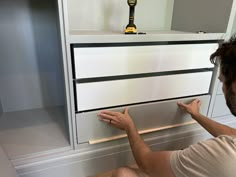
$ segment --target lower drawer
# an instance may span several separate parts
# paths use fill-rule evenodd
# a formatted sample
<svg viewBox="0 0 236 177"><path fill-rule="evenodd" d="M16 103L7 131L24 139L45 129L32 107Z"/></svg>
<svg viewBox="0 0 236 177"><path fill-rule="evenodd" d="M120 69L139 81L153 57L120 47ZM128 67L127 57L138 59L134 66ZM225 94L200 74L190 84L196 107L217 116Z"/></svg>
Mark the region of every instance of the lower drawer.
<svg viewBox="0 0 236 177"><path fill-rule="evenodd" d="M136 125L138 130L146 130L160 128L166 126L175 125L184 123L192 121L192 119L190 115L186 113L177 106L177 101L181 101L187 103L191 102L196 97L189 98L167 101L160 102L131 106L129 108L129 112L133 119ZM93 140L98 140L124 134L124 132L109 126L107 123L100 121L97 115L100 111L91 111L93 112L80 113L76 115L77 129L77 133L78 143L82 143L87 142ZM201 112L206 115L207 114L210 98L210 96L204 96L198 97L202 101ZM111 110L118 111L123 111L125 107L122 107Z"/></svg>

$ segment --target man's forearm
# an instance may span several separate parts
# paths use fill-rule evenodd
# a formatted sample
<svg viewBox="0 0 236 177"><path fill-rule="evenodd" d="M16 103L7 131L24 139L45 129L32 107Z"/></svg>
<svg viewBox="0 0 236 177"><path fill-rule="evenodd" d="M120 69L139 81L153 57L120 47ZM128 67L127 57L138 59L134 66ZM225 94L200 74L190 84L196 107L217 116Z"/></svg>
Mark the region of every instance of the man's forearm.
<svg viewBox="0 0 236 177"><path fill-rule="evenodd" d="M211 119L210 119L207 117L199 113L200 114L194 115L191 116L204 128L211 134L215 137L222 135L236 135L236 130L232 128L222 124L218 123Z"/></svg>
<svg viewBox="0 0 236 177"><path fill-rule="evenodd" d="M127 133L130 144L133 154L134 157L139 167L140 168L146 172L148 171L147 169L149 168L148 161L148 157L152 152L151 150L146 144L138 133L138 132L135 127L136 126L131 126L127 131Z"/></svg>

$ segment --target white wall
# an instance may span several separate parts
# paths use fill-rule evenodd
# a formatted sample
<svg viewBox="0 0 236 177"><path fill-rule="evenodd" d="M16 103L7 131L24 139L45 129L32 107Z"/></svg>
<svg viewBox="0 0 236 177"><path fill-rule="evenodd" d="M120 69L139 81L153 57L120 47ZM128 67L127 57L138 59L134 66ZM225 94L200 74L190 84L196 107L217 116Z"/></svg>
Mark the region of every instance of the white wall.
<svg viewBox="0 0 236 177"><path fill-rule="evenodd" d="M68 4L69 26L70 30L105 31L123 31L128 23L129 13L129 7L126 0L91 0L87 1L81 0L68 0ZM139 0L135 9L135 23L139 31L140 30L169 30L171 22L173 7L174 0Z"/></svg>

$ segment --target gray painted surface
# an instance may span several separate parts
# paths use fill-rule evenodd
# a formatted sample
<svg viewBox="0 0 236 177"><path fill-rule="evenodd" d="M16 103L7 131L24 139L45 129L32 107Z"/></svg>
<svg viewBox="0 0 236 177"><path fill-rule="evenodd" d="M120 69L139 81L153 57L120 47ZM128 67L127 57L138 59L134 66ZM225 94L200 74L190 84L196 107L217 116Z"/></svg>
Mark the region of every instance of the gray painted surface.
<svg viewBox="0 0 236 177"><path fill-rule="evenodd" d="M0 120L0 143L10 159L27 158L33 156L39 156L46 153L62 150L70 147L66 129L64 119L64 107L53 107L55 108L42 109L38 109L27 111L21 111L6 113L5 112Z"/></svg>
<svg viewBox="0 0 236 177"><path fill-rule="evenodd" d="M175 0L174 4L174 8L172 22L172 29L175 30L187 31L191 32L204 31L208 33L212 32L213 33L218 33L216 32L224 33L226 32L232 5L233 0L227 0L225 1L219 0Z"/></svg>
<svg viewBox="0 0 236 177"><path fill-rule="evenodd" d="M117 143L112 146L108 147L106 143L99 147L99 145L95 145L91 151L87 149L85 153L83 150L75 151L74 153L63 156L59 158L55 157L49 160L42 161L42 163L34 163L26 165L18 166L17 171L21 176L34 177L38 177L61 176L66 176L75 177L73 176L83 177L97 173L98 173L129 164L130 162L133 163L132 155L128 151L130 150L129 145L127 141L121 140L123 141L117 141ZM205 139L211 137L208 133L201 128L199 124L195 124L193 125L185 126L172 129L168 130L164 130L159 132L154 135L146 134L143 138L147 144L151 146L153 150L165 150L182 149L192 144ZM235 127L236 123L234 116L225 116L221 117L215 118L216 121L230 126ZM112 163L105 163L110 162Z"/></svg>
<svg viewBox="0 0 236 177"><path fill-rule="evenodd" d="M224 96L225 95L217 95L215 101L214 107L212 115L212 117L218 117L226 115L230 115L231 114L229 109L226 104L226 102Z"/></svg>
<svg viewBox="0 0 236 177"><path fill-rule="evenodd" d="M0 112L4 113L0 120L0 143L6 151L10 159L22 159L34 156L40 156L71 148L68 135L68 128L66 127L67 111L65 107L65 99L63 65L60 36L58 13L57 0L2 0L0 3L0 63L0 101L1 101Z"/></svg>
<svg viewBox="0 0 236 177"><path fill-rule="evenodd" d="M23 168L17 170L21 177L54 177L52 176L62 177L66 176L73 177L85 177L113 169L122 166L123 166L135 163L134 162L128 143L124 149L123 144L117 144L117 146L113 146L111 149L105 148L99 150L99 149L85 153L76 154L59 159L51 160L42 164L32 164L32 166L23 166ZM172 129L169 133L163 136L157 136L154 138L144 138L147 143L154 151L161 150L173 150L186 148L190 145L206 139L211 138L211 135L205 131L197 124L189 126L188 131L178 132ZM226 117L219 117L215 119L215 120L224 124L232 127L236 127L236 123L235 119L231 115ZM105 151L102 154L101 151Z"/></svg>
<svg viewBox="0 0 236 177"><path fill-rule="evenodd" d="M59 43L60 38L58 38L56 1L38 0L33 1L27 0L0 0L0 9L1 13L0 18L0 36L1 40L0 45L0 95L4 112L8 112L28 109L32 109L50 106L63 105L64 101L63 74Z"/></svg>
<svg viewBox="0 0 236 177"><path fill-rule="evenodd" d="M0 119L3 113L3 110L1 100L0 98Z"/></svg>
<svg viewBox="0 0 236 177"><path fill-rule="evenodd" d="M8 158L1 147L0 145L0 176L3 177L19 177L16 173L16 172L12 165L8 159Z"/></svg>
<svg viewBox="0 0 236 177"><path fill-rule="evenodd" d="M236 13L235 16L233 26L232 33L230 34L235 35L236 35Z"/></svg>
<svg viewBox="0 0 236 177"><path fill-rule="evenodd" d="M133 119L136 125L138 130L144 130L156 128L166 126L178 124L190 121L192 120L190 115L187 114L177 106L177 101L185 102L186 103L191 102L194 98L186 98L188 99L183 99L168 101L154 103L132 106L129 107L129 112ZM124 134L124 132L114 128L110 126L103 122L99 121L98 116L99 111L95 111L93 112L85 113L81 113L77 115L77 120L78 142L81 143L86 142L90 140L97 140L103 138L107 138L118 135ZM204 96L198 98L202 100L202 113L206 115L209 106L210 96ZM113 110L122 112L125 108L118 108Z"/></svg>
<svg viewBox="0 0 236 177"><path fill-rule="evenodd" d="M92 156L93 152L90 152L91 158L83 159L85 160L80 160L80 156L68 158L65 159L66 163L62 164L57 164L55 161L55 166L48 169L45 163L45 169L38 171L34 170L34 171L20 170L18 171L21 177L55 177L53 176L62 177L68 176L71 177L87 177L93 175L116 168L135 163L131 152L129 148L125 150L114 153L108 153L103 156ZM149 142L150 146L153 150L167 150L182 149L192 144L209 137L210 135L202 132L197 134L193 134L190 132L178 136L178 139L173 133L171 136L161 137L159 141L155 140L146 140ZM120 149L122 149L121 147L120 145Z"/></svg>
<svg viewBox="0 0 236 177"><path fill-rule="evenodd" d="M217 93L219 95L223 94L222 86L223 86L221 82L220 82L218 86Z"/></svg>

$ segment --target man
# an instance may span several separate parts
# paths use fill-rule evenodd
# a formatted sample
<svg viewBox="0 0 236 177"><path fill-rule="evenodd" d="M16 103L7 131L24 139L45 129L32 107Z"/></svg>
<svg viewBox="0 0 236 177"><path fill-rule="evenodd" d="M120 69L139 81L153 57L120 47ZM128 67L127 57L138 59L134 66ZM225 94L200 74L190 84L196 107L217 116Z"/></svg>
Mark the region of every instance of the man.
<svg viewBox="0 0 236 177"><path fill-rule="evenodd" d="M138 133L132 120L126 108L124 113L109 111L102 111L99 115L101 120L109 123L110 125L120 129L126 131L134 157L138 165L139 169L125 167L117 169L113 174L114 177L192 177L236 177L236 129L234 129L216 122L206 117L200 113L200 109L201 101L197 99L190 104L178 103L179 106L187 112L202 126L216 138L210 139L191 146L183 150L177 151L165 151L153 152L144 142ZM236 37L232 37L230 41L224 43L218 48L216 52L212 54L210 59L212 63L216 64L219 60L220 66L220 74L219 79L223 84L223 90L227 105L229 108L232 114L236 116Z"/></svg>

